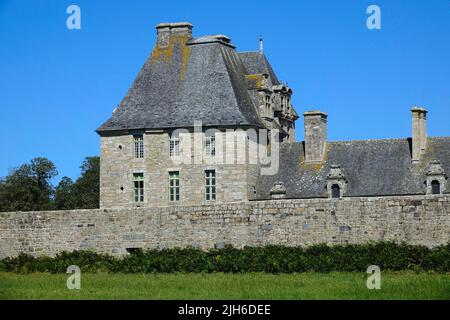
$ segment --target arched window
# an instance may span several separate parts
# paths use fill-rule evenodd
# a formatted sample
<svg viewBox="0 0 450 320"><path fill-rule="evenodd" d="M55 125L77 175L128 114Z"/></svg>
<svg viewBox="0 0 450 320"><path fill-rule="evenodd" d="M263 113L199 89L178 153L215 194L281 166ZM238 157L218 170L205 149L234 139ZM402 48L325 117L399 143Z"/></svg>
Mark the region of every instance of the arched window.
<svg viewBox="0 0 450 320"><path fill-rule="evenodd" d="M433 180L431 183L432 194L436 195L437 194L441 194L441 191L440 182L436 180Z"/></svg>
<svg viewBox="0 0 450 320"><path fill-rule="evenodd" d="M340 186L337 184L333 184L331 188L331 192L332 198L340 198L341 194L340 193Z"/></svg>

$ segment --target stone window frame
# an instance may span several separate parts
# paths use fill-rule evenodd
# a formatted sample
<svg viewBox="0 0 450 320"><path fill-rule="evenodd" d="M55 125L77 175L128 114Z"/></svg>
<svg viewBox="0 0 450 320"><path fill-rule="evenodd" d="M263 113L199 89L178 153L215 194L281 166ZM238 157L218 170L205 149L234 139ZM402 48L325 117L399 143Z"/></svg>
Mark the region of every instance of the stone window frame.
<svg viewBox="0 0 450 320"><path fill-rule="evenodd" d="M343 199L347 191L347 186L348 182L345 176L345 175L341 169L340 165L337 165L333 164L330 168L330 172L327 176L327 186L326 184L327 194L328 198L333 199ZM333 197L333 187L334 185L338 185L340 190L339 189L340 193L339 198L335 197Z"/></svg>
<svg viewBox="0 0 450 320"><path fill-rule="evenodd" d="M436 196L443 195L447 188L447 180L448 178L446 174L442 168L440 161L436 160L432 160L430 164L430 167L426 175L426 194L429 195ZM435 194L433 193L432 184L433 181L438 181L440 185L440 192L439 194Z"/></svg>
<svg viewBox="0 0 450 320"><path fill-rule="evenodd" d="M205 169L204 172L205 201L209 202L213 202L217 200L217 170L213 169ZM213 175L208 177L208 173L213 173Z"/></svg>
<svg viewBox="0 0 450 320"><path fill-rule="evenodd" d="M136 204L140 204L144 203L145 199L145 174L142 172L136 172L134 173L133 174L133 202Z"/></svg>
<svg viewBox="0 0 450 320"><path fill-rule="evenodd" d="M335 198L341 198L342 193L341 192L341 186L337 183L335 183L331 185L331 198L337 199ZM336 195L335 191L336 193L337 191L337 197Z"/></svg>
<svg viewBox="0 0 450 320"><path fill-rule="evenodd" d="M178 170L172 170L168 172L169 178L168 190L169 202L172 203L177 203L181 201L181 197L180 176L180 171Z"/></svg>
<svg viewBox="0 0 450 320"><path fill-rule="evenodd" d="M435 195L441 194L442 188L441 183L436 179L435 179L431 181L431 192L434 196ZM436 189L437 187L437 191Z"/></svg>
<svg viewBox="0 0 450 320"><path fill-rule="evenodd" d="M346 181L334 180L331 180L327 181L327 186L328 198L333 199L342 199L344 196L346 191L346 187L347 185ZM334 185L338 185L340 190L339 189L340 193L339 198L333 197L332 188Z"/></svg>
<svg viewBox="0 0 450 320"><path fill-rule="evenodd" d="M271 95L267 94L266 93L264 103L266 116L271 117L272 115L271 109L272 105L272 99Z"/></svg>
<svg viewBox="0 0 450 320"><path fill-rule="evenodd" d="M427 183L426 181L427 189L427 195L443 195L445 190L446 190L446 182L447 180L445 175L440 176L438 175L429 175L431 176L427 176ZM433 181L437 181L439 182L440 192L439 194L435 194L433 193L432 184Z"/></svg>
<svg viewBox="0 0 450 320"><path fill-rule="evenodd" d="M134 148L134 158L139 159L145 158L144 157L144 134L133 134Z"/></svg>

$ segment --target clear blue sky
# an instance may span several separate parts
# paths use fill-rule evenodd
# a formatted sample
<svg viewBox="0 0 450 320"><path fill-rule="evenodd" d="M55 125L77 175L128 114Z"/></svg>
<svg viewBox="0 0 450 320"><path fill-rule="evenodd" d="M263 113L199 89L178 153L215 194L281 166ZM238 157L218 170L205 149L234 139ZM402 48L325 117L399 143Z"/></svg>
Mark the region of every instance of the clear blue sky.
<svg viewBox="0 0 450 320"><path fill-rule="evenodd" d="M263 34L265 52L281 80L288 83L294 90L293 103L300 114L309 109L319 109L329 113L329 140L396 138L411 136L410 109L414 104L429 108L429 134L433 136L450 136L450 1L446 0L300 1L174 1L39 0L0 0L0 176L5 176L9 169L39 156L47 157L55 163L60 173L75 179L79 173L79 166L85 156L99 155L99 139L94 130L107 119L125 94L154 45L156 33L154 27L158 22L189 21L194 24L194 35L227 34L240 51L257 50L259 34ZM69 31L66 27L66 9L71 3L81 6L82 30ZM382 30L366 29L366 9L372 3L381 7ZM296 140L303 139L303 119L298 119Z"/></svg>

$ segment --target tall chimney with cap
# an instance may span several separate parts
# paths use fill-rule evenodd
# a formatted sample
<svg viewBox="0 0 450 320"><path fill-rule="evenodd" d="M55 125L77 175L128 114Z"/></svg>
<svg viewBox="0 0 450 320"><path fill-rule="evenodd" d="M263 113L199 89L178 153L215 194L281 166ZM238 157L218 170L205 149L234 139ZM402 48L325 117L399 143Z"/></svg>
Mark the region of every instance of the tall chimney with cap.
<svg viewBox="0 0 450 320"><path fill-rule="evenodd" d="M169 41L172 36L186 37L189 41L192 37L192 31L193 25L188 22L178 22L174 23L161 23L156 26L157 32L157 47L164 48L169 46Z"/></svg>
<svg viewBox="0 0 450 320"><path fill-rule="evenodd" d="M327 114L323 112L319 111L309 111L304 113L305 139L305 163L317 163L323 161L325 155L327 140Z"/></svg>
<svg viewBox="0 0 450 320"><path fill-rule="evenodd" d="M427 131L426 124L427 110L419 107L415 107L411 109L412 115L412 161L415 162L420 161L421 156L425 153L427 142Z"/></svg>

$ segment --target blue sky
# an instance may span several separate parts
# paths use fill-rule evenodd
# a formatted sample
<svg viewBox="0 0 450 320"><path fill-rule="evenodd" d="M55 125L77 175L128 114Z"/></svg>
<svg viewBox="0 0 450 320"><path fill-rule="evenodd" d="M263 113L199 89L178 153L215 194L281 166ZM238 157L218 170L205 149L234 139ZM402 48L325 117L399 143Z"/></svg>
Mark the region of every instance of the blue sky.
<svg viewBox="0 0 450 320"><path fill-rule="evenodd" d="M265 52L279 77L294 90L293 102L299 114L312 109L321 109L329 114L329 140L398 138L411 136L410 108L416 104L429 109L429 134L433 136L450 136L450 0L419 1L415 0L332 1L318 0L312 1L286 0L282 2L264 1L173 1L39 0L0 0L0 151L0 176L5 176L9 169L39 156L47 157L56 164L61 176L66 175L74 179L79 175L79 167L84 157L99 154L99 139L94 130L107 119L125 94L154 45L156 34L154 27L158 22L189 21L194 23L194 36L222 33L230 36L239 51L257 50L259 34L263 34ZM382 30L368 30L366 26L366 8L374 3L381 8ZM69 31L66 27L66 8L72 4L80 5L82 29ZM297 122L297 140L303 140L303 118Z"/></svg>

